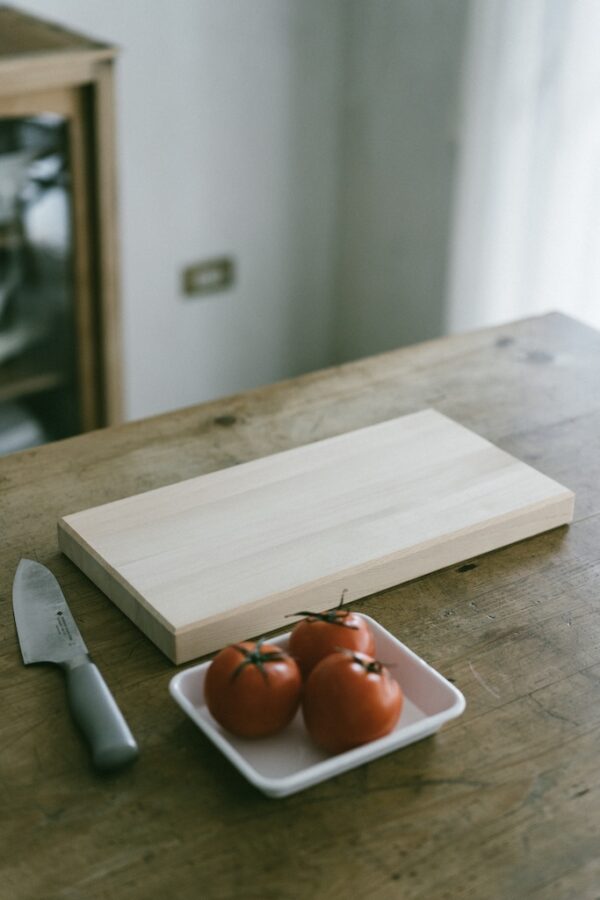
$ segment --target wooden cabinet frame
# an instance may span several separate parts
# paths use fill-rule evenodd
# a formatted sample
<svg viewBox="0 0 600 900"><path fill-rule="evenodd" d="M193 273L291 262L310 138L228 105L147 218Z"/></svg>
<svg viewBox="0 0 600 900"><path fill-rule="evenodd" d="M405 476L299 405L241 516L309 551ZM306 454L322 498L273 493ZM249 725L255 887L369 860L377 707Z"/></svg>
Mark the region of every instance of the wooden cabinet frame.
<svg viewBox="0 0 600 900"><path fill-rule="evenodd" d="M73 255L73 300L77 379L80 424L83 431L119 422L122 418L122 371L119 309L113 75L115 49L3 6L0 10L0 117L37 115L42 112L54 112L68 120L72 205Z"/></svg>

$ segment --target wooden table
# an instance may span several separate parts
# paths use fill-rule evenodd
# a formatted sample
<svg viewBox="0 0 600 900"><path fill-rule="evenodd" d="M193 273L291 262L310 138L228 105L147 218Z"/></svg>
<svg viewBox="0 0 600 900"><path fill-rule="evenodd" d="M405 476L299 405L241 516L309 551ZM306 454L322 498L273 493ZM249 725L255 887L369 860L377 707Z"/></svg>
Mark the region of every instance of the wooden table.
<svg viewBox="0 0 600 900"><path fill-rule="evenodd" d="M600 888L600 334L562 316L552 315L471 334L430 342L161 417L101 431L0 460L1 542L0 897L21 898L206 898L260 900L370 898L596 898ZM59 515L431 406L441 410L577 492L575 523L356 603L458 684L467 697L467 713L434 737L285 800L268 800L247 784L181 713L166 692L175 667L57 551L56 522ZM13 573L21 556L36 558L56 572L85 638L141 745L141 758L131 770L102 778L91 769L88 755L67 714L61 672L46 666L23 668L16 641L10 599Z"/></svg>

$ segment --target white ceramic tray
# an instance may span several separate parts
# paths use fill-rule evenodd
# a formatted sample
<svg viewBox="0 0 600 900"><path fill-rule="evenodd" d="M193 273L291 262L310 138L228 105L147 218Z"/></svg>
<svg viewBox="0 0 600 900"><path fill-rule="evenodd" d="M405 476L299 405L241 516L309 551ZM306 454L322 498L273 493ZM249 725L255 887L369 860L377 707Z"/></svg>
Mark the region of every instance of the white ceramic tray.
<svg viewBox="0 0 600 900"><path fill-rule="evenodd" d="M255 740L239 738L226 731L210 715L204 701L204 680L210 661L194 666L177 674L170 682L170 693L181 708L252 784L271 797L282 797L301 790L435 733L445 723L461 714L465 707L465 698L457 688L369 616L364 616L371 626L375 637L377 658L391 665L390 671L403 688L404 702L401 716L394 730L385 737L337 755L328 755L313 744L304 728L301 711L284 731L272 737ZM289 639L288 632L268 639L285 649Z"/></svg>

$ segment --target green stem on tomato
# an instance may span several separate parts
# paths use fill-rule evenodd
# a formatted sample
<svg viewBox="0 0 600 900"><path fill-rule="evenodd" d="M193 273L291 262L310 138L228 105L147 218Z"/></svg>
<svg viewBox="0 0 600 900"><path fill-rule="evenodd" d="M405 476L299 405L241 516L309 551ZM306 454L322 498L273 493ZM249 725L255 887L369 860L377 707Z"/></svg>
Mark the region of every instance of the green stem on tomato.
<svg viewBox="0 0 600 900"><path fill-rule="evenodd" d="M243 661L239 664L230 676L230 681L234 681L239 675L243 669L250 665L255 665L261 673L265 681L268 681L268 673L264 666L264 663L273 661L284 660L287 655L281 651L273 651L263 652L261 647L266 639L262 638L256 642L254 649L250 650L240 645L234 645L235 649L239 651L244 657Z"/></svg>
<svg viewBox="0 0 600 900"><path fill-rule="evenodd" d="M300 611L288 615L285 617L298 616L306 617L309 622L321 621L337 625L355 630L358 630L358 626L349 623L345 621L351 614L348 610L342 609L345 595L348 591L344 589L341 595L340 600L337 606L324 612Z"/></svg>

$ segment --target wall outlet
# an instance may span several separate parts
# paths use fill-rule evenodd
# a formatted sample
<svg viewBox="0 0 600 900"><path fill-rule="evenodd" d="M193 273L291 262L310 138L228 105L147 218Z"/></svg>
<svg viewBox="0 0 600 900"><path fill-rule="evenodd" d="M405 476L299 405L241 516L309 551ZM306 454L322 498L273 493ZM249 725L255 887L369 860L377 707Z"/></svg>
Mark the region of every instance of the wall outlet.
<svg viewBox="0 0 600 900"><path fill-rule="evenodd" d="M225 290L233 285L235 276L235 266L232 257L219 257L188 266L183 271L183 291L186 296L204 295Z"/></svg>

